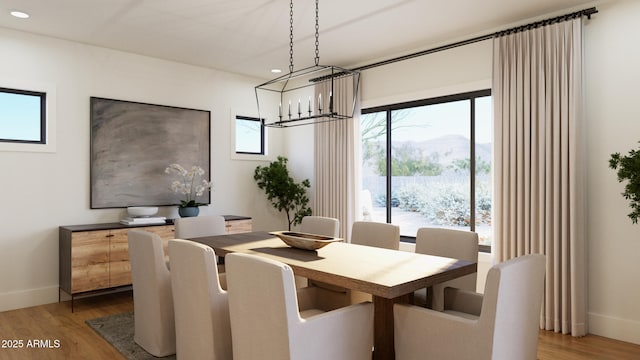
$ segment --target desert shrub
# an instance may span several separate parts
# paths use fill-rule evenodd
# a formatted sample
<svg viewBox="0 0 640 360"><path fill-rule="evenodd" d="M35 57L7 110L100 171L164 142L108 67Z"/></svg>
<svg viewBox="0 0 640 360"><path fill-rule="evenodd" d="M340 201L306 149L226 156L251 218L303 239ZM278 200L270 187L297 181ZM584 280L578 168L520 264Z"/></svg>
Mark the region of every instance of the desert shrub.
<svg viewBox="0 0 640 360"><path fill-rule="evenodd" d="M406 211L415 212L419 211L425 201L425 192L424 187L416 184L409 184L411 185L406 185L397 191L398 207Z"/></svg>
<svg viewBox="0 0 640 360"><path fill-rule="evenodd" d="M431 224L447 226L451 225L458 226L469 226L471 217L469 205L469 197L468 192L464 192L454 187L444 187L439 191L435 192L420 208L420 212L431 221Z"/></svg>

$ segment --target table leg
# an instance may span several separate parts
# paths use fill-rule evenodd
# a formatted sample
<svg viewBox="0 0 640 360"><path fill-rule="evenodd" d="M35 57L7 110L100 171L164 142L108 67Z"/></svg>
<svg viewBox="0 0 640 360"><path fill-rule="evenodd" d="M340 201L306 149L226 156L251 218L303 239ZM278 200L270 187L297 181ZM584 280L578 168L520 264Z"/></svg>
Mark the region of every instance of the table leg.
<svg viewBox="0 0 640 360"><path fill-rule="evenodd" d="M411 302L413 294L407 294L393 299L389 299L377 296L373 296L374 312L374 347L373 360L391 360L395 359L394 334L394 320L393 305L397 302Z"/></svg>

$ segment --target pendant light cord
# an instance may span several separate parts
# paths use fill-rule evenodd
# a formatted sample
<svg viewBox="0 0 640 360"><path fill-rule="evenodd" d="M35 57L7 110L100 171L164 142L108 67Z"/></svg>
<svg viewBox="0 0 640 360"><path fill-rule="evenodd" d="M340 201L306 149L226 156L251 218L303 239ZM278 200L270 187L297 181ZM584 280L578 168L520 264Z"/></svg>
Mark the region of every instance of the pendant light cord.
<svg viewBox="0 0 640 360"><path fill-rule="evenodd" d="M319 0L316 0L315 3L316 7L315 12L316 12L315 23L315 65L318 66L319 64Z"/></svg>
<svg viewBox="0 0 640 360"><path fill-rule="evenodd" d="M290 3L290 60L289 71L291 74L294 70L293 53L293 0L291 0Z"/></svg>
<svg viewBox="0 0 640 360"><path fill-rule="evenodd" d="M314 59L316 67L319 65L319 0L316 0L315 3L315 57ZM293 41L294 37L293 32L293 0L291 0L290 3L290 60L289 71L291 74L294 70L293 52Z"/></svg>

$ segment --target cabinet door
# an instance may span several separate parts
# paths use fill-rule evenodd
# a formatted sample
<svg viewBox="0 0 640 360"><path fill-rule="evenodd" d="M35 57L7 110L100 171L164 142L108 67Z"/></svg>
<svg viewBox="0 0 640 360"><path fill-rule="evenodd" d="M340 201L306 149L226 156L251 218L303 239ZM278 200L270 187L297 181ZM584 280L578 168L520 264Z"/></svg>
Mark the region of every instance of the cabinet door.
<svg viewBox="0 0 640 360"><path fill-rule="evenodd" d="M71 248L71 292L75 293L101 289L109 287L109 229L102 231L96 231L76 232L72 233Z"/></svg>
<svg viewBox="0 0 640 360"><path fill-rule="evenodd" d="M111 230L110 235L110 259L109 263L110 269L110 281L109 283L110 287L114 287L126 285L130 285L132 283L131 274L131 269L128 250L128 229L121 229L119 230Z"/></svg>
<svg viewBox="0 0 640 360"><path fill-rule="evenodd" d="M249 232L253 231L252 230L252 220L250 219L246 219L242 220L227 220L226 223L226 233L229 234Z"/></svg>

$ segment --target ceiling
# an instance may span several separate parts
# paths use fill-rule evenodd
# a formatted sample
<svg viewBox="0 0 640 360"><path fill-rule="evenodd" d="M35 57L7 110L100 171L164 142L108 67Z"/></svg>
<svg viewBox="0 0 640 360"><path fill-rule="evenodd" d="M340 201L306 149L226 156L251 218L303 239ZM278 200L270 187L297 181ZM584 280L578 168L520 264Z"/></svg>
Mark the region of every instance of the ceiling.
<svg viewBox="0 0 640 360"><path fill-rule="evenodd" d="M263 78L273 78L270 69L280 68L287 72L289 65L289 0L3 0L0 4L0 26L148 56ZM585 8L594 3L590 0L321 0L319 6L320 33L319 44L320 64L333 65L349 68L492 32L553 15ZM295 0L294 5L294 70L313 65L315 53L315 3L311 0ZM30 14L30 19L18 19L9 14L9 10L20 10Z"/></svg>

